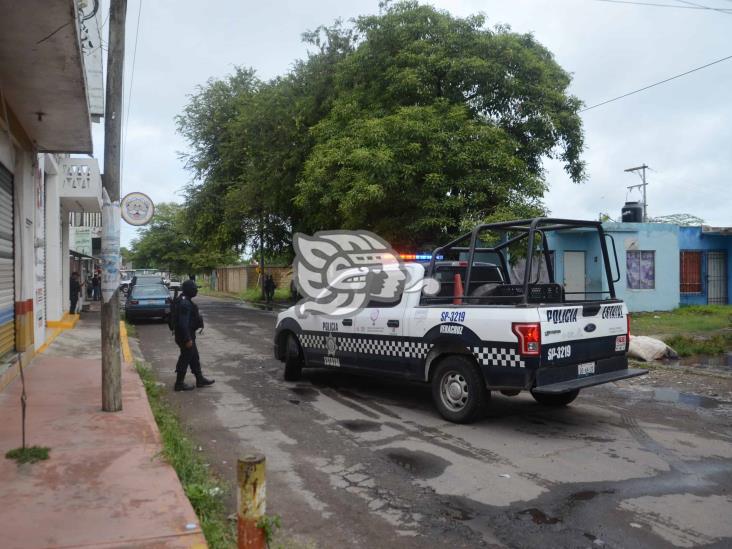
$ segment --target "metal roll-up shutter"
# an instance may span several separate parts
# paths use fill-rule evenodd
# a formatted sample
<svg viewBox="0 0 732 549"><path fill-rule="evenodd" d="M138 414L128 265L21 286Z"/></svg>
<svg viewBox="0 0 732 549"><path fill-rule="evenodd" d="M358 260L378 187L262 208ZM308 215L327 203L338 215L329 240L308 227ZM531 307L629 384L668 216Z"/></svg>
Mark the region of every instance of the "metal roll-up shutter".
<svg viewBox="0 0 732 549"><path fill-rule="evenodd" d="M11 173L0 164L0 357L15 350L14 295L14 247L13 224L13 178Z"/></svg>

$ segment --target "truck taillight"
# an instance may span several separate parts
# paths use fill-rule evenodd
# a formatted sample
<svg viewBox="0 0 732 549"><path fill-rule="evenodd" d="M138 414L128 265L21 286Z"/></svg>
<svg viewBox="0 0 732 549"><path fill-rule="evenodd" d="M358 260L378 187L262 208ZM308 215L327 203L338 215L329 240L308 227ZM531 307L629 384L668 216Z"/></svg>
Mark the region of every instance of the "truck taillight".
<svg viewBox="0 0 732 549"><path fill-rule="evenodd" d="M519 345L519 353L522 355L537 356L540 354L541 344L541 328L539 323L512 323L512 332L518 337Z"/></svg>
<svg viewBox="0 0 732 549"><path fill-rule="evenodd" d="M627 315L626 313L627 329L626 331L627 335L628 341L630 340L631 330L631 317L629 313Z"/></svg>

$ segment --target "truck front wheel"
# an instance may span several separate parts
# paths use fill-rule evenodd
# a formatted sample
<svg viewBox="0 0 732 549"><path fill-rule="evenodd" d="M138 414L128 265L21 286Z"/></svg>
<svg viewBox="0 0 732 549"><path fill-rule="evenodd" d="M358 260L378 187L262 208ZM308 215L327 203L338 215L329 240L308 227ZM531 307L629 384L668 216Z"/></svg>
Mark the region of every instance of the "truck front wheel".
<svg viewBox="0 0 732 549"><path fill-rule="evenodd" d="M534 399L540 404L548 406L559 407L566 406L576 399L579 393L579 389L578 389L564 393L556 394L536 393L532 391L531 393Z"/></svg>
<svg viewBox="0 0 732 549"><path fill-rule="evenodd" d="M285 346L285 360L284 379L287 381L296 381L301 378L302 370L302 361L299 344L296 338L293 334L288 334Z"/></svg>
<svg viewBox="0 0 732 549"><path fill-rule="evenodd" d="M456 423L468 423L475 420L486 404L490 396L480 371L470 359L459 355L452 355L444 359L438 364L432 380L432 397L439 412L446 420Z"/></svg>

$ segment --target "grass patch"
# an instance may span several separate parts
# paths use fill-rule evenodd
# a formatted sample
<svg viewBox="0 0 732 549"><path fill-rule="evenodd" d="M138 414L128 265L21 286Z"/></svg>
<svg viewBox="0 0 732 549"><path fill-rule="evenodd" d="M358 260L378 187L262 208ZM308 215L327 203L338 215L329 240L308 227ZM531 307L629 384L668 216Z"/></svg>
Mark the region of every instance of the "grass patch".
<svg viewBox="0 0 732 549"><path fill-rule="evenodd" d="M676 335L666 338L665 342L675 350L679 355L683 357L695 355L711 355L720 354L732 349L732 333L714 334L707 338L697 338L684 335Z"/></svg>
<svg viewBox="0 0 732 549"><path fill-rule="evenodd" d="M125 325L127 332L128 337L136 337L137 335L137 326L125 319Z"/></svg>
<svg viewBox="0 0 732 549"><path fill-rule="evenodd" d="M257 287L248 289L244 292L236 293L222 292L215 290L213 290L206 286L199 287L199 294L212 297L224 297L237 298L249 302L263 302L261 291L261 288ZM275 290L274 301L280 303L286 303L290 302L290 294L288 288L278 288Z"/></svg>
<svg viewBox="0 0 732 549"><path fill-rule="evenodd" d="M701 305L683 307L667 312L632 313L632 320L631 333L639 335L662 335L669 336L710 335L716 332L732 327L732 305Z"/></svg>
<svg viewBox="0 0 732 549"><path fill-rule="evenodd" d="M247 290L238 295L240 298L246 301L257 302L263 302L261 288L255 287ZM288 288L276 288L274 295L274 302L284 302L289 301L290 293Z"/></svg>
<svg viewBox="0 0 732 549"><path fill-rule="evenodd" d="M16 460L18 464L29 463L35 463L39 461L47 460L49 457L50 448L46 447L33 446L24 448L20 447L9 451L5 454L5 458Z"/></svg>
<svg viewBox="0 0 732 549"><path fill-rule="evenodd" d="M226 486L215 478L197 451L194 443L188 438L172 408L163 398L163 388L158 385L151 370L138 361L136 367L146 390L153 414L160 430L163 446L163 456L175 470L198 517L205 537L211 549L236 547L235 524L228 520L223 498Z"/></svg>

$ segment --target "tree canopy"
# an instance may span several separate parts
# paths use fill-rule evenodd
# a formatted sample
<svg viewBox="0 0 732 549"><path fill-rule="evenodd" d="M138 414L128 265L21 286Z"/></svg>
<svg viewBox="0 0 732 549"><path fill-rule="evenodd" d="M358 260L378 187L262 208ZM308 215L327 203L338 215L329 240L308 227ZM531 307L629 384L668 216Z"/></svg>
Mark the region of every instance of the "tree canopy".
<svg viewBox="0 0 732 549"><path fill-rule="evenodd" d="M204 269L208 269L224 264L228 264L236 262L238 258L234 252L225 253L199 246L194 246L187 235L189 231L185 224L186 219L184 206L173 203L161 203L156 206L156 211L151 223L140 230L136 239L132 241L128 259L141 268L157 268L179 274L194 273Z"/></svg>
<svg viewBox="0 0 732 549"><path fill-rule="evenodd" d="M507 27L488 28L482 16L462 18L413 1L382 4L383 12L306 33L304 39L312 49L305 60L296 62L289 73L266 82L257 78L253 70L240 68L227 78L210 81L195 93L178 119L178 129L191 145L186 162L194 178L186 190L185 222L190 243L203 243L220 253L252 251L263 246L269 255L291 253L291 232L341 228L370 229L403 249L450 239L472 222L542 214L546 184L542 163L545 158L560 158L570 179L579 183L584 177L582 124L578 114L581 102L567 92L571 77L531 35L514 33Z"/></svg>

